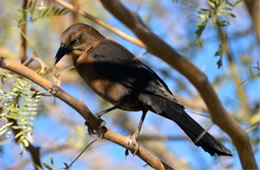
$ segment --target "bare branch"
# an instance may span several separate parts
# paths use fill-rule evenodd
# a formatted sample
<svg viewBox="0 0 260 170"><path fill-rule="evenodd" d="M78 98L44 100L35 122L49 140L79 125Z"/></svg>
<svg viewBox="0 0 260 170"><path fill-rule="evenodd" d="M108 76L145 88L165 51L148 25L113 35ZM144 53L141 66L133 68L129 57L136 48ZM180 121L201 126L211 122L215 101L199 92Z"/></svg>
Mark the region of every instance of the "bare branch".
<svg viewBox="0 0 260 170"><path fill-rule="evenodd" d="M175 96L180 103L184 105L184 106L194 110L205 112L209 112L208 111L207 107L206 107L204 102L200 99L187 99L177 95L175 95ZM173 94L175 94L174 91Z"/></svg>
<svg viewBox="0 0 260 170"><path fill-rule="evenodd" d="M258 44L260 44L260 19L259 15L260 7L260 1L258 0L246 0L244 1L248 11L252 19L253 26L255 31L257 42L258 40Z"/></svg>
<svg viewBox="0 0 260 170"><path fill-rule="evenodd" d="M26 22L25 22L21 24L20 27L21 32L20 37L21 40L20 43L19 55L21 63L23 63L26 59L27 58L26 53L26 39L24 35L26 35L26 24L27 26ZM25 10L27 6L28 0L23 0L22 9L23 7L23 17L26 21L26 17L27 15L25 11Z"/></svg>
<svg viewBox="0 0 260 170"><path fill-rule="evenodd" d="M237 73L234 61L234 57L232 54L230 46L228 43L227 36L228 35L223 32L222 28L218 27L218 32L219 38L221 42L223 49L223 50L227 57L229 68L230 71L234 82L237 93L237 95L241 103L242 112L243 116L249 117L247 116L249 116L246 112L247 109L248 111L248 101L244 88L239 84L242 82L240 78L238 73Z"/></svg>

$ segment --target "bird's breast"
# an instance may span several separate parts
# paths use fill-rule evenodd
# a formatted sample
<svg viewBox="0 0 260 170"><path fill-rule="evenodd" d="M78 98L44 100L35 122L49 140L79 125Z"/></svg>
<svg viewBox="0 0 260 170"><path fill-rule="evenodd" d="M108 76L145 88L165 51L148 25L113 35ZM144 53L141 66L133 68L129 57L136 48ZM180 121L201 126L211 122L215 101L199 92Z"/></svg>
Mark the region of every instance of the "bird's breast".
<svg viewBox="0 0 260 170"><path fill-rule="evenodd" d="M121 108L125 110L136 111L141 110L141 106L138 100L137 99L137 94L134 94L131 89L128 88L117 82L110 80L107 79L101 75L96 72L93 61L90 57L90 59L86 58L84 62L82 60L80 63L78 60L75 64L75 67L77 71L82 78L94 92L109 102L115 105L119 105L122 104Z"/></svg>

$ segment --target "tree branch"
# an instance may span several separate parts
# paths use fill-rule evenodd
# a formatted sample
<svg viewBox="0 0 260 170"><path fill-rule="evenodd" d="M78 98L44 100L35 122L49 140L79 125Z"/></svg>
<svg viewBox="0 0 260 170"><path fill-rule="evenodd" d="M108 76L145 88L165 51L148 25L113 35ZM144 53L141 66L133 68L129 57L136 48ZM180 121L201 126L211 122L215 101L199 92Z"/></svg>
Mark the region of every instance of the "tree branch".
<svg viewBox="0 0 260 170"><path fill-rule="evenodd" d="M252 149L248 135L223 107L216 93L211 85L208 80L206 75L188 60L184 57L179 54L165 42L157 36L145 25L137 14L131 11L124 6L117 0L100 0L104 7L110 12L119 20L135 33L140 40L146 45L149 52L156 56L157 56L166 62L186 77L196 88L199 92L208 108L211 115L213 121L230 136L239 154L240 159L243 169L257 169L257 166Z"/></svg>
<svg viewBox="0 0 260 170"><path fill-rule="evenodd" d="M242 85L241 87L241 82L242 82L240 78L238 73L237 73L234 61L234 57L232 54L231 49L228 42L227 36L228 35L223 32L222 28L218 27L218 32L219 38L221 42L223 49L223 50L227 57L229 68L230 71L232 76L237 93L237 95L241 103L242 113L242 115L248 118L249 115L245 112L247 111L249 106L248 104L248 100L244 89Z"/></svg>
<svg viewBox="0 0 260 170"><path fill-rule="evenodd" d="M157 137L150 135L152 136L149 136L151 140L150 140L146 138L148 136L140 134L139 138L138 136L138 141L143 144L143 146L156 155L162 159L168 162L170 166L177 170L186 170L191 169L188 164L189 163L185 163L173 153L170 151L168 146L158 138L154 140L153 141L152 137ZM112 121L113 123L121 125L121 128L131 133L134 133L138 124L134 121L126 114L118 111L119 112L113 113L114 115ZM160 131L153 130L153 134L156 134L160 135ZM186 135L186 141L191 142L190 140Z"/></svg>
<svg viewBox="0 0 260 170"><path fill-rule="evenodd" d="M100 128L100 122L90 111L87 106L73 97L68 94L60 88L52 83L48 80L23 65L14 62L10 60L0 56L0 67L9 70L22 76L27 78L40 86L53 94L53 95L69 105L77 111L87 122L88 128L93 129L100 135L105 139L117 144L133 152L134 152L134 146L128 145L129 137L122 136L110 130L104 126ZM141 146L140 146L138 151L136 155L152 167L156 169L174 169L156 157Z"/></svg>
<svg viewBox="0 0 260 170"><path fill-rule="evenodd" d="M29 152L33 163L34 168L37 170L40 168L42 168L41 164L40 155L40 147L36 147L29 142L28 142L29 144L28 143L28 147L25 148L27 152L28 151ZM13 125L18 126L17 121L16 121L12 119L7 120L14 123L13 124ZM12 129L12 130L15 135L19 133L21 131L17 129ZM18 143L19 139L17 138L16 137L15 142Z"/></svg>
<svg viewBox="0 0 260 170"><path fill-rule="evenodd" d="M27 58L26 53L26 46L27 46L26 42L26 38L23 36L26 35L26 24L27 26L26 22L25 22L21 24L20 27L21 32L20 37L20 41L21 39L20 44L19 55L21 63L23 63L26 59ZM26 20L26 18L27 14L26 14L25 10L27 6L28 0L23 0L22 9L24 10L23 13L23 19Z"/></svg>
<svg viewBox="0 0 260 170"><path fill-rule="evenodd" d="M253 25L255 31L256 37L258 44L260 44L260 19L259 15L260 7L260 1L258 0L246 0L244 1L248 11L251 17Z"/></svg>
<svg viewBox="0 0 260 170"><path fill-rule="evenodd" d="M108 24L100 19L96 17L91 15L78 7L74 7L74 6L64 1L60 0L53 0L57 3L61 5L66 8L75 13L77 13L89 19L93 22L117 34L124 39L133 43L143 48L145 48L145 45L139 40L130 36L118 29Z"/></svg>

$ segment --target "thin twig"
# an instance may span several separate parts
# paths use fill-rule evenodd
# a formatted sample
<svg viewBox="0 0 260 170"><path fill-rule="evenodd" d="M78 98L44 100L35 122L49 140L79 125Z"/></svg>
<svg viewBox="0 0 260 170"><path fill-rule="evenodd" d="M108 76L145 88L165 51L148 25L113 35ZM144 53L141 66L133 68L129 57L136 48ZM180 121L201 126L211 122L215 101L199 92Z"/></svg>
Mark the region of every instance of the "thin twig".
<svg viewBox="0 0 260 170"><path fill-rule="evenodd" d="M195 141L194 143L197 143L207 132L211 129L214 124L212 122L211 125L202 132Z"/></svg>
<svg viewBox="0 0 260 170"><path fill-rule="evenodd" d="M257 128L259 128L260 126L260 122L259 122L255 124L250 127L251 128L246 129L246 132L249 133Z"/></svg>
<svg viewBox="0 0 260 170"><path fill-rule="evenodd" d="M84 88L82 95L80 99L80 100L82 103L86 94L86 90Z"/></svg>
<svg viewBox="0 0 260 170"><path fill-rule="evenodd" d="M94 143L98 140L100 139L98 138L95 139L86 146L79 154L68 166L67 165L65 169L70 170L68 169L72 167L72 166L81 155Z"/></svg>
<svg viewBox="0 0 260 170"><path fill-rule="evenodd" d="M39 63L41 67L42 68L47 66L39 57L38 58L34 52L31 57L33 58L31 59L33 59Z"/></svg>
<svg viewBox="0 0 260 170"><path fill-rule="evenodd" d="M24 35L26 35L26 22L25 22L21 24L20 27L20 37L21 41L20 42L20 46L19 55L21 63L23 63L26 59L27 58L26 53L26 39ZM23 10L22 16L25 21L27 16L27 15L25 11L25 10L27 6L28 0L23 0L22 8Z"/></svg>
<svg viewBox="0 0 260 170"><path fill-rule="evenodd" d="M211 118L209 114L208 114L197 112L191 110L185 109L189 111L188 112L193 114L198 115L209 118Z"/></svg>
<svg viewBox="0 0 260 170"><path fill-rule="evenodd" d="M241 103L242 112L241 112L244 116L248 117L248 113L247 115L246 112L248 109L248 99L245 92L244 87L239 84L242 82L239 75L236 70L236 67L234 57L231 51L231 49L227 39L227 34L223 32L223 29L219 27L218 28L218 32L219 38L221 42L223 49L223 50L227 57L229 67L228 67L231 73L233 81L234 81L235 86L237 94L238 97Z"/></svg>

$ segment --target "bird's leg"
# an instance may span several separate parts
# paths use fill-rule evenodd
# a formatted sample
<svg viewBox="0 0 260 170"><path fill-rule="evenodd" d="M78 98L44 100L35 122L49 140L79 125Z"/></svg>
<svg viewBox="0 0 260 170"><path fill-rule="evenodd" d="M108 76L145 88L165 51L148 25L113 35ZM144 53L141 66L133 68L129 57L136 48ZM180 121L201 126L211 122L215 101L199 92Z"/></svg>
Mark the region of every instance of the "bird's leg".
<svg viewBox="0 0 260 170"><path fill-rule="evenodd" d="M136 140L138 137L144 121L145 117L147 113L147 110L143 110L143 113L139 122L137 130L131 135L129 140L128 143L128 144L133 146L134 147L133 156L135 156L139 148L139 145ZM125 153L128 153L128 151L127 149Z"/></svg>
<svg viewBox="0 0 260 170"><path fill-rule="evenodd" d="M102 116L107 113L111 111L120 107L122 105L116 105L112 107L102 111L95 114L95 116L101 120L100 127L102 127L107 123L105 121L101 119L101 115ZM92 133L89 129L88 132L89 130L89 134L94 134L94 133L92 129ZM85 122L86 127L87 126L87 122Z"/></svg>
<svg viewBox="0 0 260 170"><path fill-rule="evenodd" d="M96 117L101 118L101 116L102 116L107 113L120 107L122 105L116 105L112 107L105 110L99 112L95 114Z"/></svg>

